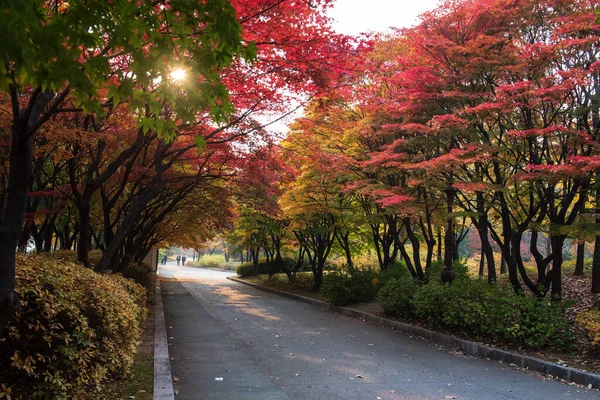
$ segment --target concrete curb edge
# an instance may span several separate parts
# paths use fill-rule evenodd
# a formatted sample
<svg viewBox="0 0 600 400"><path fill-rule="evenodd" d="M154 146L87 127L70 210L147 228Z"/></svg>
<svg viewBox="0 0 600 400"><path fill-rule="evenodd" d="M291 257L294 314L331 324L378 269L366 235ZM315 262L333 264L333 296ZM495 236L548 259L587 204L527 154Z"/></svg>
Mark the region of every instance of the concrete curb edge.
<svg viewBox="0 0 600 400"><path fill-rule="evenodd" d="M323 309L377 324L406 333L422 337L428 340L456 348L471 356L485 358L501 362L518 367L545 374L567 381L586 386L590 385L596 389L600 389L600 375L582 371L574 368L562 366L558 364L530 356L523 355L492 347L487 346L483 344L462 339L446 334L433 331L413 325L392 320L349 308L336 306L322 301L262 286L233 277L227 277L227 279L269 292L300 301Z"/></svg>
<svg viewBox="0 0 600 400"><path fill-rule="evenodd" d="M160 281L158 277L156 281L155 298L155 330L154 353L154 400L174 400L174 395L170 363L164 313L163 308Z"/></svg>

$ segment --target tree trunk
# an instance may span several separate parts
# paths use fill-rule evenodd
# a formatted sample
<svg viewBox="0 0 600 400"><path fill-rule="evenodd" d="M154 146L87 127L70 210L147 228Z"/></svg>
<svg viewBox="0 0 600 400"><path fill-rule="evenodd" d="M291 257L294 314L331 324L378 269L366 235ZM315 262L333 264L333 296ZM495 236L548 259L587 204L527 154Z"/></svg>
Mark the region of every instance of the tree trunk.
<svg viewBox="0 0 600 400"><path fill-rule="evenodd" d="M505 274L508 272L507 265L504 254L502 251L501 258L501 268L500 272L501 274Z"/></svg>
<svg viewBox="0 0 600 400"><path fill-rule="evenodd" d="M79 215L80 227L78 244L77 251L77 257L78 261L82 263L85 267L89 267L89 244L91 240L90 217L90 211L89 207L83 206L79 206Z"/></svg>
<svg viewBox="0 0 600 400"><path fill-rule="evenodd" d="M595 238L593 259L592 270L592 280L591 289L592 293L600 293L600 236L596 236Z"/></svg>
<svg viewBox="0 0 600 400"><path fill-rule="evenodd" d="M437 237L438 235L437 242L437 259L438 261L442 260L442 228L438 227L437 232Z"/></svg>
<svg viewBox="0 0 600 400"><path fill-rule="evenodd" d="M579 276L585 275L584 274L584 260L585 246L585 242L583 241L579 241L577 245L577 250L576 263L574 275Z"/></svg>
<svg viewBox="0 0 600 400"><path fill-rule="evenodd" d="M27 222L25 225L18 244L18 251L21 253L26 253L27 249L27 245L28 245L31 234L31 223L33 222Z"/></svg>
<svg viewBox="0 0 600 400"><path fill-rule="evenodd" d="M23 227L28 197L28 193L32 170L33 134L26 136L27 130L14 124L13 127L10 160L10 167L8 173L8 185L5 210L0 228L0 334L4 331L7 322L19 305L19 298L14 291L15 283L15 265L17 244ZM21 116L17 115L14 119L18 119L23 123Z"/></svg>
<svg viewBox="0 0 600 400"><path fill-rule="evenodd" d="M479 268L478 275L479 277L483 277L484 276L485 258L485 254L482 248L480 255Z"/></svg>
<svg viewBox="0 0 600 400"><path fill-rule="evenodd" d="M552 284L552 288L551 295L560 298L562 294L562 267L563 257L562 253L565 236L561 235L553 235L549 238L551 239L553 257L552 259L553 263L551 272L550 273L550 277Z"/></svg>
<svg viewBox="0 0 600 400"><path fill-rule="evenodd" d="M320 264L321 263L317 263L317 265L312 267L313 275L313 285L312 290L315 291L319 291L322 283L323 273L323 266L318 264Z"/></svg>
<svg viewBox="0 0 600 400"><path fill-rule="evenodd" d="M412 228L411 222L408 218L405 222L405 226L407 235L411 243L413 254L414 268L416 273L416 277L420 279L424 276L420 258L420 242L418 238L414 232Z"/></svg>
<svg viewBox="0 0 600 400"><path fill-rule="evenodd" d="M123 242L130 233L136 221L140 216L143 210L148 204L162 189L163 185L159 185L147 188L136 200L123 220L122 224L117 231L113 239L104 252L101 261L95 267L95 272L104 272L109 269L114 258ZM79 243L85 242L80 238Z"/></svg>

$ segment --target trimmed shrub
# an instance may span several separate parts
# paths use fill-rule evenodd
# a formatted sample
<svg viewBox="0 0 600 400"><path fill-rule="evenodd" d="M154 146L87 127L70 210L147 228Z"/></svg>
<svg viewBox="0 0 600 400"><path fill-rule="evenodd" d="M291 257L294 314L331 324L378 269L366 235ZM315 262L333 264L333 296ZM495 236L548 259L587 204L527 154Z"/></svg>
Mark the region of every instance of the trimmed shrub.
<svg viewBox="0 0 600 400"><path fill-rule="evenodd" d="M564 313L571 303L567 301L551 301L530 296L520 296L502 289L483 280L459 279L450 285L444 285L440 283L431 283L418 287L411 301L414 315L442 327L480 337L487 337L497 340L504 341L530 348L552 347L556 349L568 348L574 335Z"/></svg>
<svg viewBox="0 0 600 400"><path fill-rule="evenodd" d="M378 303L382 308L386 314L392 315L396 315L404 317L409 317L413 315L411 301L416 291L418 285L416 281L410 274L407 274L397 279L392 278L385 283L377 295L376 299Z"/></svg>
<svg viewBox="0 0 600 400"><path fill-rule="evenodd" d="M401 279L407 277L412 277L406 265L403 261L396 260L393 264L378 274L378 280L380 285L383 286L388 282L394 279Z"/></svg>
<svg viewBox="0 0 600 400"><path fill-rule="evenodd" d="M446 298L446 287L440 284L430 283L421 286L417 288L410 303L416 317L422 319L432 322L440 321L442 319L443 311L442 312L443 303Z"/></svg>
<svg viewBox="0 0 600 400"><path fill-rule="evenodd" d="M62 261L74 263L78 263L77 258L77 252L72 250L58 250L50 252L40 253L40 257L41 256L59 261ZM90 265L93 266L100 262L103 254L101 250L91 250L88 254Z"/></svg>
<svg viewBox="0 0 600 400"><path fill-rule="evenodd" d="M198 267L205 268L220 268L226 264L225 257L221 254L214 254L212 255L203 255L196 263Z"/></svg>
<svg viewBox="0 0 600 400"><path fill-rule="evenodd" d="M444 263L441 259L436 261L432 262L431 266L425 271L425 282L441 283L441 275L444 268ZM468 268L464 263L460 262L454 262L452 268L455 275L454 281L457 281L463 279L468 278Z"/></svg>
<svg viewBox="0 0 600 400"><path fill-rule="evenodd" d="M106 378L125 375L132 363L140 333L140 322L144 317L145 292L143 288L120 275L100 275L75 263L61 262L54 258L41 255L33 257L18 256L16 290L21 299L22 306L11 319L0 341L0 382L12 388L13 397L52 399L83 398L85 393L97 389Z"/></svg>
<svg viewBox="0 0 600 400"><path fill-rule="evenodd" d="M255 271L254 268L254 264L251 262L247 262L239 265L238 266L236 270L237 275L241 277L246 277L253 276Z"/></svg>
<svg viewBox="0 0 600 400"><path fill-rule="evenodd" d="M341 306L356 303L368 302L374 300L377 294L379 288L376 271L370 270L360 270L351 268L346 271L342 270L334 271L325 275L322 283L321 290L329 299L331 303Z"/></svg>

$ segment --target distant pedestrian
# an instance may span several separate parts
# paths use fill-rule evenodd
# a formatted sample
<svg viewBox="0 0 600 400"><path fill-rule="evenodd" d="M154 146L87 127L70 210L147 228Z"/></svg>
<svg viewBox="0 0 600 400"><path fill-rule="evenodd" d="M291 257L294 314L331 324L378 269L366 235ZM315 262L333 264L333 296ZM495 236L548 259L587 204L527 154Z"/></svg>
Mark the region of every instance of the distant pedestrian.
<svg viewBox="0 0 600 400"><path fill-rule="evenodd" d="M184 266L187 258L186 257L185 255L184 255L181 260L182 261L182 265Z"/></svg>
<svg viewBox="0 0 600 400"><path fill-rule="evenodd" d="M167 255L165 255L163 256L161 261L162 265L166 265L167 259Z"/></svg>
<svg viewBox="0 0 600 400"><path fill-rule="evenodd" d="M180 264L181 258L182 257L178 255L176 258L176 260L178 267Z"/></svg>

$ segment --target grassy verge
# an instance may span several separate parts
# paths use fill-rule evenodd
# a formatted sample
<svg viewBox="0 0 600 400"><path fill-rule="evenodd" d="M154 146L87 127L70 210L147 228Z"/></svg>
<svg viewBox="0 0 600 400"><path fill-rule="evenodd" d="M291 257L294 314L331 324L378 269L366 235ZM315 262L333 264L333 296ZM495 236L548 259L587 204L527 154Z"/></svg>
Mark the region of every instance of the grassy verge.
<svg viewBox="0 0 600 400"><path fill-rule="evenodd" d="M143 323L143 333L141 339L129 376L123 379L117 379L104 383L101 391L93 395L93 400L119 399L153 400L154 370L154 316L153 307L150 307L146 319Z"/></svg>

